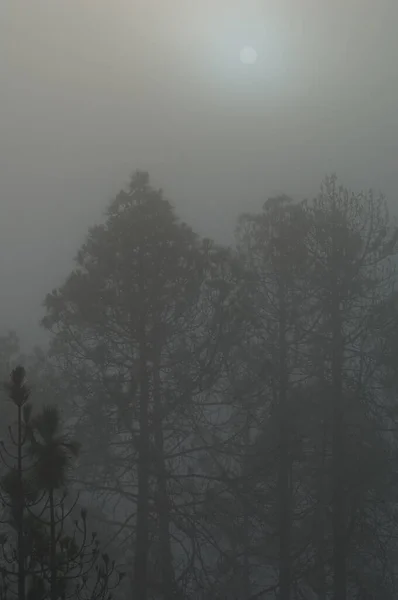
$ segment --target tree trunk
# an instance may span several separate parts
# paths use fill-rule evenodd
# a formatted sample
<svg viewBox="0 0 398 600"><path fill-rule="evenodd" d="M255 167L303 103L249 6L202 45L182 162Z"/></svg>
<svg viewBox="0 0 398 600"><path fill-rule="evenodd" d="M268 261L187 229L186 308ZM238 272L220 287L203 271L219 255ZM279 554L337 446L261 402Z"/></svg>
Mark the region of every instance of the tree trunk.
<svg viewBox="0 0 398 600"><path fill-rule="evenodd" d="M17 541L18 547L18 600L25 600L25 581L26 577L25 568L25 547L24 524L24 498L23 491L22 468L22 450L23 444L22 421L22 401L18 406L18 420L17 424L18 430L17 458L18 480L19 487L17 501L17 517L18 537Z"/></svg>
<svg viewBox="0 0 398 600"><path fill-rule="evenodd" d="M170 541L170 505L167 487L167 472L164 455L164 444L162 414L161 389L159 366L160 361L157 355L154 361L154 406L153 419L156 456L157 493L158 507L160 548L161 552L162 592L164 600L174 600L179 597L175 579Z"/></svg>
<svg viewBox="0 0 398 600"><path fill-rule="evenodd" d="M244 492L242 504L243 516L243 553L244 551L243 560L243 571L242 580L243 596L242 600L249 600L251 596L251 579L250 556L250 510L246 492ZM251 419L250 410L248 410L246 419L244 436L245 454L248 455L250 447L250 427Z"/></svg>
<svg viewBox="0 0 398 600"><path fill-rule="evenodd" d="M135 593L132 600L147 600L147 588L149 537L149 447L150 443L149 436L149 388L147 364L146 334L144 323L141 328L140 347L139 383L140 387L139 414L139 439L138 444L139 448L138 461L138 490L137 509L136 542L134 570L134 581Z"/></svg>
<svg viewBox="0 0 398 600"><path fill-rule="evenodd" d="M344 259L340 256L339 243L339 231L338 226L333 233L333 237L331 273L330 315L331 323L331 356L332 398L332 518L333 540L333 561L334 579L333 594L334 600L346 600L346 547L345 482L344 471L345 449L343 390L343 369L344 347L341 308L341 283L339 279L339 270ZM334 221L338 220L333 216Z"/></svg>
<svg viewBox="0 0 398 600"><path fill-rule="evenodd" d="M318 600L327 600L326 570L326 547L325 532L326 510L325 478L326 462L326 455L328 442L327 437L327 426L325 420L322 428L323 429L322 444L320 450L321 458L319 467L317 496L317 503L315 517L315 541L316 547L315 570L315 586Z"/></svg>
<svg viewBox="0 0 398 600"><path fill-rule="evenodd" d="M334 600L346 600L346 537L345 514L345 493L344 470L345 445L342 382L342 340L338 301L337 298L334 302L332 353L332 390L333 396L332 445L333 495L332 499L333 511L332 522L333 534Z"/></svg>
<svg viewBox="0 0 398 600"><path fill-rule="evenodd" d="M287 400L287 385L288 381L287 362L286 321L285 292L283 284L279 283L279 290L279 392L278 397L279 435L279 459L278 482L279 511L279 600L290 600L291 582L291 558L290 554L291 520L291 482L290 447L289 440L290 436L288 419Z"/></svg>
<svg viewBox="0 0 398 600"><path fill-rule="evenodd" d="M52 488L49 492L50 523L50 600L57 600L57 576L56 553L56 542L55 521L54 494Z"/></svg>

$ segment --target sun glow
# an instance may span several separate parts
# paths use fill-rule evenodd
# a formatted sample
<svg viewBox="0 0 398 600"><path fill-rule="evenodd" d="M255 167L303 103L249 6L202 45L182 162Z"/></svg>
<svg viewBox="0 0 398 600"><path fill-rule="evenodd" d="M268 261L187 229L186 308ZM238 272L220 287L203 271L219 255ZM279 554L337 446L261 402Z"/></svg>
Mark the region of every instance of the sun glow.
<svg viewBox="0 0 398 600"><path fill-rule="evenodd" d="M256 63L258 56L257 52L253 47L249 46L246 46L240 50L240 61L244 64L248 65L252 65Z"/></svg>

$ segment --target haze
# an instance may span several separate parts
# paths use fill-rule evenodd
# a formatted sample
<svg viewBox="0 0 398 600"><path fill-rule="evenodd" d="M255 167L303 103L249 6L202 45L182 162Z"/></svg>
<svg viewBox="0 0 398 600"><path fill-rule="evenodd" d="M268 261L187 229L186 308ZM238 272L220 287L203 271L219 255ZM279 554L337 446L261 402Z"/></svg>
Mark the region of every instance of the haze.
<svg viewBox="0 0 398 600"><path fill-rule="evenodd" d="M200 231L223 241L230 241L236 217L243 210L259 208L265 198L280 191L296 198L315 194L324 175L336 171L344 185L384 191L391 203L395 202L398 128L398 81L396 74L398 4L393 0L353 0L217 1L185 2L179 0L2 0L0 7L1 144L0 149L0 274L2 285L0 308L2 330L15 327L28 345L40 339L38 323L44 295L63 280L88 226L98 221L107 202L128 179L132 169L145 168L175 203L181 215ZM260 54L256 66L248 69L239 62L239 50L250 43Z"/></svg>

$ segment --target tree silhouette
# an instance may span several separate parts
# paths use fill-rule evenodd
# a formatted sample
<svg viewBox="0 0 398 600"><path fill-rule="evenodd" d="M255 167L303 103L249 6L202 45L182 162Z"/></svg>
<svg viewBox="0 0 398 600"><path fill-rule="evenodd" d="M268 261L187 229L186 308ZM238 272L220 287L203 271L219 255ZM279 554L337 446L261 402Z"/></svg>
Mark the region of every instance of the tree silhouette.
<svg viewBox="0 0 398 600"><path fill-rule="evenodd" d="M145 600L153 589L168 600L176 598L200 562L195 556L200 545L195 539L187 555L185 547L191 543L191 523L196 519L195 505L202 492L197 491L194 470L190 476L180 470L181 463L193 463L195 454L197 420L202 412L200 403L215 384L225 379L227 357L234 342L233 332L239 328L233 308L237 302L237 263L231 252L197 236L188 226L178 220L172 207L160 191L151 187L147 173L134 173L127 191L121 191L108 207L105 224L90 229L87 239L78 254L76 267L62 287L47 297L44 324L54 332L53 354L61 366L68 365L62 372L79 402L85 435L90 432L98 454L90 458L89 478L93 489L108 491L129 503L130 516L126 521L131 528L120 526L124 538L134 536L127 544L134 547L133 577L137 598ZM178 486L183 488L177 499L173 492ZM173 551L173 541L180 545L180 551ZM181 555L186 557L186 566L182 566Z"/></svg>
<svg viewBox="0 0 398 600"><path fill-rule="evenodd" d="M106 522L128 557L133 588L139 600L152 598L249 599L280 594L281 599L364 597L364 592L388 600L395 598L396 516L396 398L397 307L392 264L398 239L382 200L366 194L352 194L337 186L336 178L327 178L314 201L295 203L285 196L268 200L259 214L242 216L237 228L237 252L202 239L178 219L162 192L151 187L147 174L135 173L127 190L122 192L110 203L104 223L91 229L77 256L76 267L61 287L47 296L44 326L52 333L51 358L61 370L62 389L66 390L79 440L89 439L89 447L76 472L76 481L102 502Z"/></svg>
<svg viewBox="0 0 398 600"><path fill-rule="evenodd" d="M58 570L57 559L56 507L55 492L65 486L67 469L71 458L77 456L79 448L77 443L69 440L60 433L60 420L58 410L54 407L45 407L40 415L32 420L32 434L30 442L30 451L36 462L34 472L35 479L39 489L45 490L48 496L49 507L50 543L50 600L55 600L58 596L57 586L58 580L57 574Z"/></svg>
<svg viewBox="0 0 398 600"><path fill-rule="evenodd" d="M36 490L28 476L29 470L27 446L29 441L30 421L32 406L28 403L30 391L25 382L25 369L21 366L17 366L11 373L10 381L4 384L9 397L16 409L17 415L14 427L9 426L9 437L12 449L7 449L3 441L1 445L1 459L8 472L1 478L1 497L3 508L5 512L5 522L17 532L17 539L15 549L9 554L6 550L6 543L8 538L3 541L3 556L10 568L3 572L10 578L16 577L18 590L18 600L24 600L27 568L27 544L29 536L26 514L27 509L37 504L38 500ZM11 568L15 561L17 567Z"/></svg>
<svg viewBox="0 0 398 600"><path fill-rule="evenodd" d="M58 409L46 406L37 416L32 417L32 405L27 403L30 392L25 383L25 369L17 366L11 374L11 381L6 387L17 409L16 434L10 426L10 440L16 451L14 456L2 443L2 459L9 471L1 479L2 499L6 511L8 530L17 530L17 539L15 545L6 531L0 542L3 558L3 596L13 592L13 583L17 581L18 597L34 600L78 598L82 600L101 600L107 598L123 577L107 554L101 553L101 545L95 533L90 537L87 528L87 510L81 509L80 518L74 518L73 514L79 499L77 494L71 506L67 507L67 473L72 460L78 453L78 445L63 434ZM9 464L14 459L16 464Z"/></svg>

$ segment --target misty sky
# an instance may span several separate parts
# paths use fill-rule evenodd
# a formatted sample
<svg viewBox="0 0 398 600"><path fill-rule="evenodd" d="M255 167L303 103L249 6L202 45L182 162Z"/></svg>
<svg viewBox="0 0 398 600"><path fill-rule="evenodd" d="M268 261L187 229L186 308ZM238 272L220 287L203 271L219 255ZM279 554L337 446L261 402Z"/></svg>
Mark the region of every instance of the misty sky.
<svg viewBox="0 0 398 600"><path fill-rule="evenodd" d="M266 197L282 191L296 198L315 195L323 176L336 170L341 182L356 189L372 187L396 203L398 152L398 4L397 0L153 0L0 0L0 325L0 329L16 328L28 345L36 340L43 296L63 280L88 226L96 222L109 199L127 182L131 169L148 168L155 183L162 186L182 214L195 228L222 241L229 240L239 211L259 208ZM256 48L260 58L255 66L240 65L239 50L248 44Z"/></svg>

